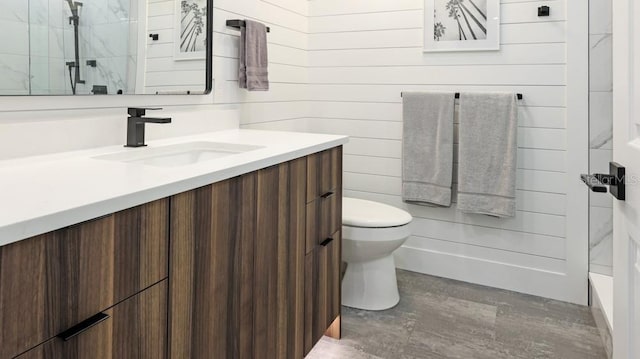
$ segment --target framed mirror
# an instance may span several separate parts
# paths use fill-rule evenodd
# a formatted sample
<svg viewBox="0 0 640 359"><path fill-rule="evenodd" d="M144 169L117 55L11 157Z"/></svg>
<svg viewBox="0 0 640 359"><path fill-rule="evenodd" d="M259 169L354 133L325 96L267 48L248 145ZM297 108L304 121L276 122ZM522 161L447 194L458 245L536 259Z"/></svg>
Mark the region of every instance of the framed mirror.
<svg viewBox="0 0 640 359"><path fill-rule="evenodd" d="M133 95L168 94L201 95L211 92L213 80L212 56L213 0L11 0L0 2L0 28L3 34L0 39L0 96L94 95Z"/></svg>

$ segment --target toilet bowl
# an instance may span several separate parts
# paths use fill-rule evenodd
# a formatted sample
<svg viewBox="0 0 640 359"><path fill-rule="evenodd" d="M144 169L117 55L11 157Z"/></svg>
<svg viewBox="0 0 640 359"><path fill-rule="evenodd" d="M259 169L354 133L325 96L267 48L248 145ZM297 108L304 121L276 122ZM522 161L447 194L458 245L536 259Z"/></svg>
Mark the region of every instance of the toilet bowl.
<svg viewBox="0 0 640 359"><path fill-rule="evenodd" d="M368 310L383 310L391 308L398 304L400 298L397 285L396 272L393 252L401 246L411 234L409 227L413 217L405 211L385 204L364 200L344 197L343 202L343 260L348 264L342 283L342 304L349 307Z"/></svg>

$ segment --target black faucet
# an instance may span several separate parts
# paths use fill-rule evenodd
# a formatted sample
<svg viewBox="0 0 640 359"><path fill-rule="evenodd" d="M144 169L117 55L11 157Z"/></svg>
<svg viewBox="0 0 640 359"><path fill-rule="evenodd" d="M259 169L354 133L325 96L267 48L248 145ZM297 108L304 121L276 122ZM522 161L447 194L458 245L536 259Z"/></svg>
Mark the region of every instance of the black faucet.
<svg viewBox="0 0 640 359"><path fill-rule="evenodd" d="M127 137L127 143L124 147L142 147L146 146L145 141L145 123L151 123L164 124L171 123L172 119L170 118L156 118L144 117L147 110L162 110L162 108L128 108L129 118L128 116Z"/></svg>

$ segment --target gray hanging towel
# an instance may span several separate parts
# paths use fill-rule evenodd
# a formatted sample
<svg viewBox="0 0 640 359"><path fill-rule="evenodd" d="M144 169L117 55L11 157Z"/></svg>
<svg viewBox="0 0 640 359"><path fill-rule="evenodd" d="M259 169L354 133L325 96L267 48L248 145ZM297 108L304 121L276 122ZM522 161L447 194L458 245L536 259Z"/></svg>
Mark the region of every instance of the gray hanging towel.
<svg viewBox="0 0 640 359"><path fill-rule="evenodd" d="M240 88L244 88L250 91L269 91L268 68L267 35L267 27L261 23L249 20L245 20L245 26L241 27L241 31L239 51L239 74L238 76Z"/></svg>
<svg viewBox="0 0 640 359"><path fill-rule="evenodd" d="M460 95L459 132L459 155L457 208L463 212L489 215L499 217L514 217L516 213L516 179L518 107L514 93L464 93Z"/></svg>
<svg viewBox="0 0 640 359"><path fill-rule="evenodd" d="M403 143L402 166L402 193L403 201L415 204L431 206L451 206L452 187L454 120L455 96L454 92L404 92L403 97Z"/></svg>

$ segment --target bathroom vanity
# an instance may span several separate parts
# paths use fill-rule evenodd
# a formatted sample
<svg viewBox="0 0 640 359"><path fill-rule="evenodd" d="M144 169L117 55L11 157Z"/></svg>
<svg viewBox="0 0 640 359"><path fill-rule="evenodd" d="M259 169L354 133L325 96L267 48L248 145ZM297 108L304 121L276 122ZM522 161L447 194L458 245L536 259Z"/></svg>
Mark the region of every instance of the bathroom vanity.
<svg viewBox="0 0 640 359"><path fill-rule="evenodd" d="M25 199L26 203L12 202L8 191L0 193L17 209L13 215L3 211L0 216L0 358L303 358L324 334L340 337L340 297L342 164L343 137L236 130L228 133L197 137L191 140L253 143L263 141L260 149L219 160L168 168L96 159L97 151L57 160L60 166L92 165L105 167L104 177L127 173L101 194L102 200L82 199L82 192L67 203L59 202L60 212L51 212L54 199L73 192L73 184L63 187L64 174L52 175L55 186L33 190L46 197L46 190L62 186L48 198ZM51 168L51 161L0 166L0 175L13 166L14 178ZM33 206L30 217L14 223L24 206ZM139 183L126 182L144 173L155 177ZM285 144L272 144L287 136L297 136ZM32 236L28 231L44 231Z"/></svg>

